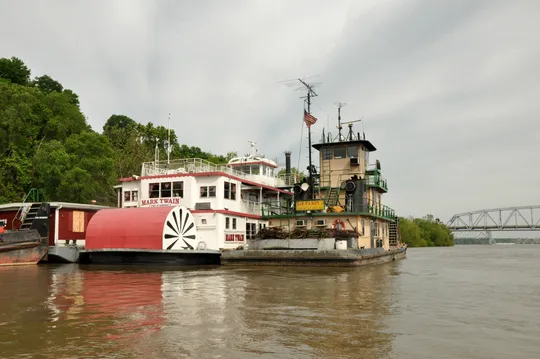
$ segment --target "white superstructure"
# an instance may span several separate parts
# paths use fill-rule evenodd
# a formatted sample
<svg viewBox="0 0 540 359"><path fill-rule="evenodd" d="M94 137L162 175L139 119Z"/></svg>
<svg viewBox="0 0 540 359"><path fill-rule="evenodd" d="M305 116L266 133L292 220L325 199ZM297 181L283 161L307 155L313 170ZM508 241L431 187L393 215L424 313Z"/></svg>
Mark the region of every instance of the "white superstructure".
<svg viewBox="0 0 540 359"><path fill-rule="evenodd" d="M248 155L231 159L227 165L217 165L202 159L195 158L147 162L142 164L141 175L120 179L121 184L116 186L119 207L175 206L179 205L187 207L194 216L198 237L206 243L209 249L232 249L244 245L246 239L250 239L262 228L268 226L268 221L262 218L262 202L279 201L292 195L286 184L295 182L285 176L279 177L276 172L278 167L276 163L266 158L255 149L255 144L251 141L251 150Z"/></svg>

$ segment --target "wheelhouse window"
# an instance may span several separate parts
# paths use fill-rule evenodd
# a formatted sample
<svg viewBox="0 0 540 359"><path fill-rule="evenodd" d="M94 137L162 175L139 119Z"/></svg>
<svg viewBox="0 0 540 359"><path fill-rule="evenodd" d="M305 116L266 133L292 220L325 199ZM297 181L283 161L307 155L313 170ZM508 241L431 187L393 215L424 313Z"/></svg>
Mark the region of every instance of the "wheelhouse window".
<svg viewBox="0 0 540 359"><path fill-rule="evenodd" d="M150 183L149 186L149 198L159 198L160 193L159 189L160 187L159 183Z"/></svg>
<svg viewBox="0 0 540 359"><path fill-rule="evenodd" d="M124 201L128 202L131 201L130 191L125 191L124 194Z"/></svg>
<svg viewBox="0 0 540 359"><path fill-rule="evenodd" d="M178 182L173 182L173 197L179 197L183 198L183 192L184 190L183 185L183 181L176 181Z"/></svg>
<svg viewBox="0 0 540 359"><path fill-rule="evenodd" d="M201 198L212 197L216 197L216 186L201 186L200 189L200 196Z"/></svg>
<svg viewBox="0 0 540 359"><path fill-rule="evenodd" d="M349 158L354 157L358 157L358 146L356 145L349 145L347 148L347 155Z"/></svg>
<svg viewBox="0 0 540 359"><path fill-rule="evenodd" d="M334 158L337 159L342 158L346 158L346 147L344 146L338 146L334 147Z"/></svg>
<svg viewBox="0 0 540 359"><path fill-rule="evenodd" d="M237 219L236 218L232 218L232 229L235 230L236 228L236 223Z"/></svg>
<svg viewBox="0 0 540 359"><path fill-rule="evenodd" d="M225 228L228 229L229 229L230 223L230 219L229 217L225 217Z"/></svg>
<svg viewBox="0 0 540 359"><path fill-rule="evenodd" d="M224 198L227 199L236 200L236 184L234 183L228 182L224 182Z"/></svg>
<svg viewBox="0 0 540 359"><path fill-rule="evenodd" d="M323 160L327 160L332 159L332 148L323 148L322 151L322 158Z"/></svg>
<svg viewBox="0 0 540 359"><path fill-rule="evenodd" d="M135 190L131 192L131 200L134 201L138 201L138 192L139 191Z"/></svg>

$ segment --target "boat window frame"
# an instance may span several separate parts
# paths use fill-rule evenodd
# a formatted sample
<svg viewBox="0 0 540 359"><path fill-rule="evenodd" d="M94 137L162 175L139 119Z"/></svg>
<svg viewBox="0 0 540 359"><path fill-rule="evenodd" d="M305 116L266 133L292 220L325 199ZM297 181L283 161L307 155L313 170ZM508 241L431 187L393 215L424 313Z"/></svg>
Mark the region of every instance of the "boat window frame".
<svg viewBox="0 0 540 359"><path fill-rule="evenodd" d="M345 145L338 145L333 148L333 153L334 159L343 159L347 158L347 146ZM337 150L339 150L339 152L343 151L342 154L344 155L337 157L336 154Z"/></svg>
<svg viewBox="0 0 540 359"><path fill-rule="evenodd" d="M172 184L172 193L171 191L172 197L178 197L183 198L184 192L184 185L183 187L184 181L173 181ZM177 184L178 186L179 184L179 188L175 188ZM176 193L177 191L179 195L177 196L175 195Z"/></svg>

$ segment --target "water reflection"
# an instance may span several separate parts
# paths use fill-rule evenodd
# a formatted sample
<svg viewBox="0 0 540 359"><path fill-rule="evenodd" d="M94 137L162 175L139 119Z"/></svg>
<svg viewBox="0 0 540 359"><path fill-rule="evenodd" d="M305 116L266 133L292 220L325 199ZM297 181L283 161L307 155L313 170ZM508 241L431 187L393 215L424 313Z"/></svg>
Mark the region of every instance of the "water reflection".
<svg viewBox="0 0 540 359"><path fill-rule="evenodd" d="M333 358L348 357L379 358L386 357L391 349L392 336L386 334L382 319L388 314L390 302L387 292L392 265L358 269L330 268L194 268L182 270L159 267L149 268L63 265L55 267L44 267L12 272L0 277L3 281L3 293L11 293L0 297L0 312L9 325L0 325L0 348L4 358L24 354L31 358L38 354L46 358L77 357L106 358L254 358ZM23 303L14 307L14 296ZM22 305L32 314L26 316Z"/></svg>

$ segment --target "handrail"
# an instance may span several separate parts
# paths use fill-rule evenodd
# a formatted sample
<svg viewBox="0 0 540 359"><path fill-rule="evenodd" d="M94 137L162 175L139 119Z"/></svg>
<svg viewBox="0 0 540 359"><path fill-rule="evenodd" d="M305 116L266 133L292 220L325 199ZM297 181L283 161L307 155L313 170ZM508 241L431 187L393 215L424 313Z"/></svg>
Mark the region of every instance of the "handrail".
<svg viewBox="0 0 540 359"><path fill-rule="evenodd" d="M30 190L25 197L21 205L15 215L12 221L12 230L15 230L15 220L20 219L18 220L22 223L24 221L22 213L24 209L24 206L29 198L30 200L31 198L31 202L39 202L40 200L40 194L39 190L35 188L31 188Z"/></svg>

